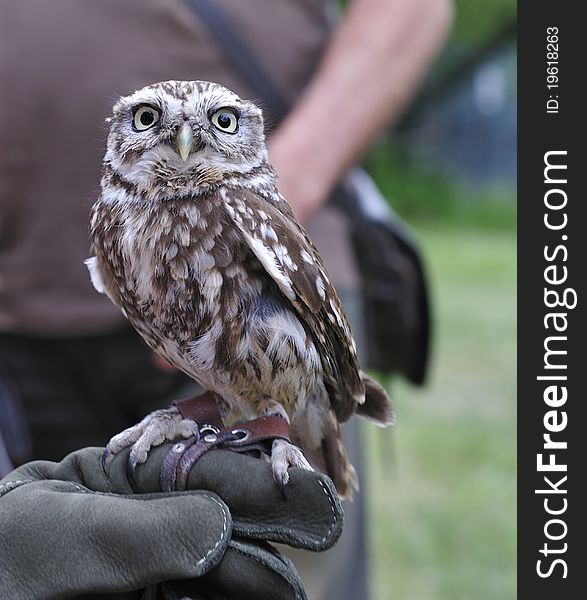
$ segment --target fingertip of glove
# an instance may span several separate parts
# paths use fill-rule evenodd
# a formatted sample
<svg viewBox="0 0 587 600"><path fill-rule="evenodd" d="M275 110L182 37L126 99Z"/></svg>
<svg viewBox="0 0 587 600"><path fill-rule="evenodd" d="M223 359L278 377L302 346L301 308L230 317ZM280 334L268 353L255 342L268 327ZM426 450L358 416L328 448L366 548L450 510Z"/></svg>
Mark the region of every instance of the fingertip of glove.
<svg viewBox="0 0 587 600"><path fill-rule="evenodd" d="M296 548L319 552L331 548L338 540L342 532L344 524L344 513L333 483L326 475L295 468L289 469L290 479L287 485L287 500L282 500L276 485L273 497L268 497L262 511L251 514L243 514L237 509L233 511L234 531L244 537L251 537L286 544Z"/></svg>
<svg viewBox="0 0 587 600"><path fill-rule="evenodd" d="M317 505L328 503L324 506L321 509L324 516L318 528L317 535L311 538L311 545L307 545L307 549L318 551L323 551L332 547L338 540L342 533L344 525L344 512L333 482L328 476L319 473L315 477L315 481L321 491L317 495Z"/></svg>
<svg viewBox="0 0 587 600"><path fill-rule="evenodd" d="M211 570L219 563L228 545L232 532L232 519L227 505L214 493L202 491L189 491L164 494L147 494L138 496L149 504L151 516L148 525L156 541L155 545L162 553L161 564L166 564L165 578L170 579L199 577Z"/></svg>
<svg viewBox="0 0 587 600"><path fill-rule="evenodd" d="M203 555L195 562L195 576L199 576L207 572L216 566L221 559L228 545L232 532L232 523L229 510L227 506L219 497L214 494L201 491L198 495L207 499L210 507L214 510L218 510L220 514L219 526L215 536L215 541L209 544L207 549Z"/></svg>
<svg viewBox="0 0 587 600"><path fill-rule="evenodd" d="M262 599L279 597L294 600L308 600L301 578L293 562L268 543L260 544L233 537L229 543L227 554L239 555L244 562L241 568L241 582L245 589L255 588L256 598Z"/></svg>

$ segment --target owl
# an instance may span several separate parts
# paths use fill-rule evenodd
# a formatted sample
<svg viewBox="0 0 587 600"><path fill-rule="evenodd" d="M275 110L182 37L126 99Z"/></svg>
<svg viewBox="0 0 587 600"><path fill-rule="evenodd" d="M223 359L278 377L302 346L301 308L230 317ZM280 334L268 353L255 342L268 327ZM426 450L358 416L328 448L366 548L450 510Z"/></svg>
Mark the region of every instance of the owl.
<svg viewBox="0 0 587 600"><path fill-rule="evenodd" d="M394 420L389 398L381 386L361 371L351 330L319 254L278 189L276 175L268 160L261 109L218 84L200 81L169 81L150 85L118 101L113 108L101 182L101 195L91 210L90 233L93 256L86 261L94 287L112 300L153 350L211 392L226 426L267 415L279 415L289 423L293 444L281 439L273 441L270 458L275 480L282 486L288 482L288 467L312 468L306 457L332 478L341 496L348 496L358 481L340 438L340 424L356 413L385 426ZM153 412L140 423L112 438L107 449L113 453L133 444L130 461L135 465L146 460L148 449L162 441L192 435L195 424L183 418L175 407Z"/></svg>

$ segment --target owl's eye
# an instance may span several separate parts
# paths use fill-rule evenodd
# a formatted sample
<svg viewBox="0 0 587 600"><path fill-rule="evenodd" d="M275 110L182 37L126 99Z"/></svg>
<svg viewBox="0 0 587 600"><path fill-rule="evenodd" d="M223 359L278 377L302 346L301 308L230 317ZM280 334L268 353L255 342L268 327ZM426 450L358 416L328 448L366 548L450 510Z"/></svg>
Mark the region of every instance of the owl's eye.
<svg viewBox="0 0 587 600"><path fill-rule="evenodd" d="M160 112L152 106L148 105L140 105L133 111L133 126L136 131L144 131L154 126L160 119Z"/></svg>
<svg viewBox="0 0 587 600"><path fill-rule="evenodd" d="M232 134L236 132L238 128L238 118L236 113L232 109L226 108L221 108L212 114L211 121L215 127L222 131Z"/></svg>

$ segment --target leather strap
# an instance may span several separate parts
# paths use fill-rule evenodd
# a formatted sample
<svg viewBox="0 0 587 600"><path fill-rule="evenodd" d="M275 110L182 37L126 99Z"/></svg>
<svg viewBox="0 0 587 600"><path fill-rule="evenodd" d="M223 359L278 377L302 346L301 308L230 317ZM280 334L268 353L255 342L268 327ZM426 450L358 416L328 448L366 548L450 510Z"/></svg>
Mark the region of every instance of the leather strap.
<svg viewBox="0 0 587 600"><path fill-rule="evenodd" d="M198 396L174 402L183 418L195 421L200 425L206 424L219 429L223 427L223 423L212 394L208 391Z"/></svg>
<svg viewBox="0 0 587 600"><path fill-rule="evenodd" d="M215 39L219 47L225 55L229 64L233 64L240 76L245 79L256 97L264 103L265 112L270 114L269 122L276 124L283 119L289 110L290 103L257 56L253 50L247 43L236 25L218 2L211 0L186 0L189 7L196 13L206 26L208 31Z"/></svg>
<svg viewBox="0 0 587 600"><path fill-rule="evenodd" d="M185 490L189 473L199 458L206 452L214 448L220 448L239 452L271 454L271 445L275 439L283 439L290 442L289 425L284 419L278 416L264 416L245 423L240 423L230 428L224 426L212 394L207 391L202 395L175 403L181 415L186 419L195 421L198 426L197 433L191 438L179 442L174 445L163 460L160 473L160 482L162 490L166 492Z"/></svg>
<svg viewBox="0 0 587 600"><path fill-rule="evenodd" d="M246 441L248 444L261 442L269 439L273 440L279 438L291 441L289 435L289 425L284 419L278 416L264 416L242 424L238 424L231 429L232 433L239 435L239 440L230 443L230 445L241 445Z"/></svg>

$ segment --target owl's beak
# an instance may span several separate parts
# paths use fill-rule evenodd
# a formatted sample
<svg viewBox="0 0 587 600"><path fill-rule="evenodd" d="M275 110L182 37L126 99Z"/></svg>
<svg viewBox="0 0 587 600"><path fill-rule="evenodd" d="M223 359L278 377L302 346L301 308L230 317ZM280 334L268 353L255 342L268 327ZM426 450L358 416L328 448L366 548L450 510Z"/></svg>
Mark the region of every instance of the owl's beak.
<svg viewBox="0 0 587 600"><path fill-rule="evenodd" d="M177 135L175 140L177 149L179 154L184 161L187 159L194 145L194 141L195 141L191 126L187 123L184 123L180 129Z"/></svg>

